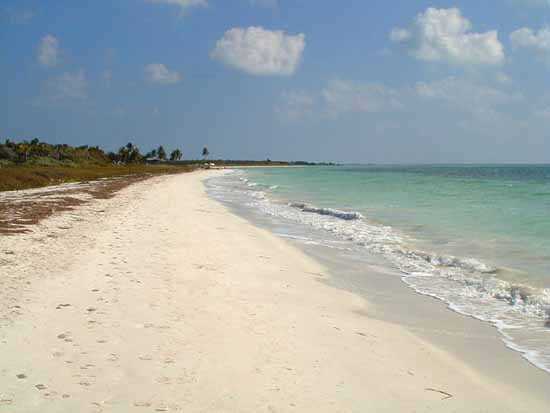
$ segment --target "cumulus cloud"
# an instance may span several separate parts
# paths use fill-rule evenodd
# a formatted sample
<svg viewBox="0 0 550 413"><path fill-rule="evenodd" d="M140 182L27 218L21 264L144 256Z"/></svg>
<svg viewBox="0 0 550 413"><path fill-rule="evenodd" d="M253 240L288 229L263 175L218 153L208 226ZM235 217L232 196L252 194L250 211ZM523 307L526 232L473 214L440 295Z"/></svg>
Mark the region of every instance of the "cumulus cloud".
<svg viewBox="0 0 550 413"><path fill-rule="evenodd" d="M550 29L546 27L536 31L525 27L515 31L510 34L510 39L511 43L514 48L523 48L534 52L540 55L546 55L550 58Z"/></svg>
<svg viewBox="0 0 550 413"><path fill-rule="evenodd" d="M38 53L38 60L41 65L45 67L53 67L57 65L59 60L59 41L55 36L48 34L42 38L39 46Z"/></svg>
<svg viewBox="0 0 550 413"><path fill-rule="evenodd" d="M399 92L384 85L375 83L359 84L339 79L330 82L322 91L321 94L329 114L334 115L347 112L356 112L371 113L390 112L402 108L401 97Z"/></svg>
<svg viewBox="0 0 550 413"><path fill-rule="evenodd" d="M163 4L178 6L182 12L186 12L189 8L201 6L203 7L208 6L207 0L145 0L150 3Z"/></svg>
<svg viewBox="0 0 550 413"><path fill-rule="evenodd" d="M67 72L51 80L47 84L47 89L48 95L51 99L56 101L69 99L74 100L83 100L87 98L88 94L87 95L88 84L84 70L80 70L73 73Z"/></svg>
<svg viewBox="0 0 550 413"><path fill-rule="evenodd" d="M153 63L145 66L145 71L146 77L150 82L165 85L178 83L181 79L181 76L178 72L169 70L164 64L158 63Z"/></svg>
<svg viewBox="0 0 550 413"><path fill-rule="evenodd" d="M418 15L409 29L395 28L390 32L390 39L395 42L405 44L412 56L420 60L435 62L443 62L454 65L493 65L501 63L504 59L504 49L498 38L498 33L494 30L483 33L472 32L472 24L467 18L463 17L460 10L456 8L444 9L428 8L425 12Z"/></svg>
<svg viewBox="0 0 550 413"><path fill-rule="evenodd" d="M220 61L229 66L253 75L275 75L288 76L294 74L300 62L305 46L305 34L289 35L282 31L272 31L259 27L250 27L248 28L234 28L227 31L222 38L218 40L214 49L211 53L212 58Z"/></svg>

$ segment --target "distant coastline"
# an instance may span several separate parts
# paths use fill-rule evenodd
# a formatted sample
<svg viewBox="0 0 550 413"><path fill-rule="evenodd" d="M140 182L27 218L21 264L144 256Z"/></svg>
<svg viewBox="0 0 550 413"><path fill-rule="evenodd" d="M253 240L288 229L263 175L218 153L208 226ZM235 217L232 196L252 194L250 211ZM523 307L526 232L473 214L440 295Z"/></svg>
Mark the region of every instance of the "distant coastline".
<svg viewBox="0 0 550 413"><path fill-rule="evenodd" d="M301 161L243 160L209 159L209 149L204 147L202 153L204 159L183 159L183 152L177 148L168 153L162 145L143 155L137 146L130 142L123 146L116 152L108 152L97 146L82 145L77 147L65 144L52 144L35 139L29 140L15 141L7 139L0 145L0 191L19 190L82 181L125 176L138 176L189 172L198 168L229 167L261 167L332 165L334 163L317 163Z"/></svg>

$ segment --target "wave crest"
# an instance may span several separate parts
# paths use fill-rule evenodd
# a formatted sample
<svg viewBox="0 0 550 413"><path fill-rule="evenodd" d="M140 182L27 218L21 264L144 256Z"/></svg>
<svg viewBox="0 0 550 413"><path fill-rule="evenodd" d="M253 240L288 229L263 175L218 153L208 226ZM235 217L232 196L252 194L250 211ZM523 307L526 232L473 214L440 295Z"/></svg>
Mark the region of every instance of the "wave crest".
<svg viewBox="0 0 550 413"><path fill-rule="evenodd" d="M288 205L299 210L303 212L315 213L321 215L331 216L345 220L357 220L363 218L362 214L358 212L354 211L346 211L330 208L324 208L318 207L304 203L298 202L293 202Z"/></svg>

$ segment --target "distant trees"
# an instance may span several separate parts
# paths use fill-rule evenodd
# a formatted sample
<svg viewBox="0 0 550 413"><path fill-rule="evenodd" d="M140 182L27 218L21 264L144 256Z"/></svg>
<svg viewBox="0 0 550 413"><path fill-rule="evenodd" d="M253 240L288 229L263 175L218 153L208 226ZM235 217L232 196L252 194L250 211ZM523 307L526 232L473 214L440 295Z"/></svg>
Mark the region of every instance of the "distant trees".
<svg viewBox="0 0 550 413"><path fill-rule="evenodd" d="M157 150L155 149L153 149L144 156L146 159L151 158L156 158L157 156Z"/></svg>
<svg viewBox="0 0 550 413"><path fill-rule="evenodd" d="M2 164L9 163L22 163L29 162L42 165L61 165L90 163L95 164L117 163L126 164L143 162L148 159L179 161L184 157L181 149L175 148L168 154L165 148L161 145L157 148L150 151L146 155L142 155L138 146L131 142L121 147L116 151L106 152L97 146L83 145L76 147L65 144L50 144L43 142L38 138L23 140L18 142L8 139L0 143L0 160ZM205 146L202 153L205 158L210 154Z"/></svg>
<svg viewBox="0 0 550 413"><path fill-rule="evenodd" d="M120 148L115 159L116 162L129 163L134 163L141 162L143 158L140 153L139 148L130 142L125 146Z"/></svg>
<svg viewBox="0 0 550 413"><path fill-rule="evenodd" d="M177 161L181 160L182 156L182 152L178 149L176 149L172 151L170 155L170 161Z"/></svg>
<svg viewBox="0 0 550 413"><path fill-rule="evenodd" d="M45 142L41 142L37 137L30 140L24 140L19 142L15 142L9 139L5 140L4 144L0 144L0 159L18 163L32 162L44 165L48 165L53 162L76 163L81 163L85 162L94 163L105 163L109 161L110 157L102 150L98 147L90 147L86 145L77 147L64 144L49 144Z"/></svg>
<svg viewBox="0 0 550 413"><path fill-rule="evenodd" d="M205 146L202 151L202 155L205 161L207 159L209 155L209 151L207 147Z"/></svg>
<svg viewBox="0 0 550 413"><path fill-rule="evenodd" d="M167 156L166 152L163 146L161 144L157 150L157 157L161 160L166 160Z"/></svg>

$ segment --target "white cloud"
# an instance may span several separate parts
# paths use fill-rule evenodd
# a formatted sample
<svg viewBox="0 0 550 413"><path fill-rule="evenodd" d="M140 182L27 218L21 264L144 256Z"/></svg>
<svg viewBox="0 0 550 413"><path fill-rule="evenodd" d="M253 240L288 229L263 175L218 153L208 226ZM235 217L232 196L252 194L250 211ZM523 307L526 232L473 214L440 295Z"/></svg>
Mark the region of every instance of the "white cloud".
<svg viewBox="0 0 550 413"><path fill-rule="evenodd" d="M193 7L204 7L208 6L208 0L145 0L150 3L163 4L178 6L182 12L186 12L189 9Z"/></svg>
<svg viewBox="0 0 550 413"><path fill-rule="evenodd" d="M164 64L158 63L153 63L147 65L144 70L147 78L150 82L155 83L167 85L168 84L173 84L177 83L181 80L181 76L178 72L169 70Z"/></svg>
<svg viewBox="0 0 550 413"><path fill-rule="evenodd" d="M281 31L272 31L257 27L244 28L234 28L227 31L222 38L218 40L214 49L211 53L211 57L220 61L227 65L253 75L281 75L288 76L293 74L299 65L305 46L305 34L289 35Z"/></svg>
<svg viewBox="0 0 550 413"><path fill-rule="evenodd" d="M59 41L55 36L48 34L42 38L39 46L38 53L38 60L41 65L45 67L53 67L57 65L59 60Z"/></svg>
<svg viewBox="0 0 550 413"><path fill-rule="evenodd" d="M47 84L48 94L51 99L56 101L68 99L79 100L83 100L87 98L87 93L88 85L85 73L82 69L73 73L67 72L54 79L50 80Z"/></svg>
<svg viewBox="0 0 550 413"><path fill-rule="evenodd" d="M282 103L274 109L277 113L287 119L294 120L301 119L313 113L313 110L316 100L314 96L304 91L286 91L281 94Z"/></svg>
<svg viewBox="0 0 550 413"><path fill-rule="evenodd" d="M540 55L547 55L550 57L550 28L543 28L538 31L535 31L529 28L524 27L515 31L510 34L510 40L514 48L523 48L534 52Z"/></svg>
<svg viewBox="0 0 550 413"><path fill-rule="evenodd" d="M525 107L525 101L521 94L513 91L509 83L504 84L495 79L492 84L466 77L450 77L428 82L419 82L413 85L396 88L380 83L361 83L340 79L329 82L318 91L311 92L303 91L285 92L282 96L282 103L274 109L277 113L294 120L317 116L327 116L334 118L344 114L355 114L360 116L367 113L378 114L374 119L381 119L390 116L395 118L405 114L413 114L415 118L422 115L429 119L436 112L445 114L452 119L470 119L485 124L499 118L501 113L515 113ZM546 108L548 105L537 105Z"/></svg>
<svg viewBox="0 0 550 413"><path fill-rule="evenodd" d="M334 115L347 112L355 112L374 113L395 111L402 108L401 97L399 92L381 84L370 83L364 84L356 84L352 82L341 80L335 80L330 82L321 92L327 110L329 114Z"/></svg>
<svg viewBox="0 0 550 413"><path fill-rule="evenodd" d="M402 43L409 47L410 54L420 60L436 62L443 62L455 65L495 65L504 61L504 49L498 38L498 33L494 30L483 33L471 32L472 26L471 22L463 16L458 8L442 9L429 8L423 13L418 14L410 29L394 28L390 34L390 39L395 42Z"/></svg>
<svg viewBox="0 0 550 413"><path fill-rule="evenodd" d="M402 42L409 40L412 36L411 32L409 30L400 28L394 28L390 33L390 40L397 43Z"/></svg>
<svg viewBox="0 0 550 413"><path fill-rule="evenodd" d="M418 82L415 87L415 91L418 97L427 100L442 102L448 105L463 111L477 115L481 115L494 113L499 106L516 103L522 101L522 95L510 93L504 90L495 88L478 82L474 82L463 78L450 77L445 79L429 82Z"/></svg>

